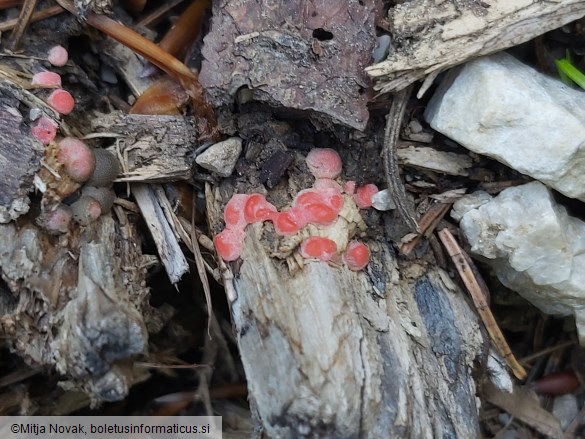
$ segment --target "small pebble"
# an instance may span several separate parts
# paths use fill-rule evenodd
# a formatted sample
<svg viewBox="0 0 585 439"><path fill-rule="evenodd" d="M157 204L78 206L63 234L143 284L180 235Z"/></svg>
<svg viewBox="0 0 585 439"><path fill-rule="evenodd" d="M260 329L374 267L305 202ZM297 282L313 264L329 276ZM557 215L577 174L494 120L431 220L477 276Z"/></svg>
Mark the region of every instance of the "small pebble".
<svg viewBox="0 0 585 439"><path fill-rule="evenodd" d="M373 51L373 63L378 63L386 59L387 55L388 55L391 42L391 39L389 35L381 35L377 40L376 46Z"/></svg>

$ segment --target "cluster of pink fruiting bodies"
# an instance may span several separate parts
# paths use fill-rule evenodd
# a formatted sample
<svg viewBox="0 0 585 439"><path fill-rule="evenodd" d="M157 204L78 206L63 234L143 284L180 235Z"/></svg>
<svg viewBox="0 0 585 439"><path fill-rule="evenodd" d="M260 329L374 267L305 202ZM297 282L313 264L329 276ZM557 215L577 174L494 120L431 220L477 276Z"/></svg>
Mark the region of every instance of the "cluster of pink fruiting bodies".
<svg viewBox="0 0 585 439"><path fill-rule="evenodd" d="M214 242L219 256L226 261L233 261L239 258L244 247L245 229L248 224L263 221L272 221L277 234L283 236L293 235L309 224L326 227L334 223L342 210L344 202L343 192L352 195L358 208L369 208L372 204L372 197L379 189L371 183L355 190L355 182L346 182L343 188L335 180L341 173L342 165L340 156L333 149L323 148L314 148L305 158L309 169L316 179L313 188L299 192L288 210L280 212L260 194L236 194L228 202L224 211L225 229L215 237ZM338 260L339 254L336 242L326 237L312 236L301 242L300 255L307 259L315 259L334 262ZM350 241L342 257L349 268L354 271L362 270L369 262L369 250L362 242Z"/></svg>
<svg viewBox="0 0 585 439"><path fill-rule="evenodd" d="M77 138L67 137L58 141L57 160L62 164L64 172L76 183L85 184L82 190L82 196L70 206L59 204L53 210L43 213L38 220L46 230L52 233L65 233L72 218L80 224L86 225L94 221L102 214L110 209L115 199L115 194L111 188L112 182L120 171L117 159L107 151L99 149L94 150ZM75 103L71 93L61 88L61 78L59 74L51 71L42 71L33 76L31 85L40 88L55 88L47 98L47 104L61 115L67 115L73 110ZM42 115L36 119L30 133L46 146L51 144L56 137L58 126L57 121ZM65 65L68 60L68 51L61 46L55 46L48 52L48 60L52 65L60 67Z"/></svg>
<svg viewBox="0 0 585 439"><path fill-rule="evenodd" d="M61 88L61 78L59 74L51 71L42 71L35 74L32 79L31 85L40 88L55 88L47 98L47 104L61 115L68 115L73 109L75 104L74 99L69 92ZM36 120L32 130L32 135L41 141L44 145L48 145L56 136L58 126L57 122L45 116L41 116ZM61 46L55 46L49 51L48 60L53 66L64 66L68 60L68 54L66 49Z"/></svg>

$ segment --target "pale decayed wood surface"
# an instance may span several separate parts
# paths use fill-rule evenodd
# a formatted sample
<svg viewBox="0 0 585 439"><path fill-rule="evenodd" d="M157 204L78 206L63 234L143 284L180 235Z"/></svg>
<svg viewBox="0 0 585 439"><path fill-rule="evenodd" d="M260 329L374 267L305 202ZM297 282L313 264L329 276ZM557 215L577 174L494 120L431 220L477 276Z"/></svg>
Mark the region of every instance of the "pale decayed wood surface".
<svg viewBox="0 0 585 439"><path fill-rule="evenodd" d="M366 69L367 73L376 80L375 88L383 93L401 90L410 84L431 74L435 74L473 58L506 49L530 40L549 31L560 27L585 15L585 2L578 0L548 1L532 0L497 0L488 2L419 0L402 3L389 10L388 26L392 33L393 47L387 59Z"/></svg>
<svg viewBox="0 0 585 439"><path fill-rule="evenodd" d="M150 313L148 304L149 292L145 286L146 266L144 257L140 252L139 240L135 227L122 215L117 219L122 223L118 227L110 215L104 215L90 227L75 230L58 238L49 237L41 230L30 223L0 225L0 268L3 279L11 292L0 288L0 328L7 344L30 364L53 368L69 380L69 387L83 390L95 401L120 399L125 396L132 381L132 357L146 351L147 334L144 316Z"/></svg>
<svg viewBox="0 0 585 439"><path fill-rule="evenodd" d="M365 272L354 273L341 266L334 266L319 262L310 262L292 275L284 262L270 257L262 240L262 224L249 225L242 260L229 265L224 273L229 292L233 288L231 308L240 351L248 382L251 400L269 437L291 438L308 437L330 438L429 437L478 437L475 383L470 375L473 360L479 353L482 342L477 320L461 292L440 269L415 262L398 264L386 242L368 242L374 258ZM221 200L217 199L208 204L212 227L220 225Z"/></svg>

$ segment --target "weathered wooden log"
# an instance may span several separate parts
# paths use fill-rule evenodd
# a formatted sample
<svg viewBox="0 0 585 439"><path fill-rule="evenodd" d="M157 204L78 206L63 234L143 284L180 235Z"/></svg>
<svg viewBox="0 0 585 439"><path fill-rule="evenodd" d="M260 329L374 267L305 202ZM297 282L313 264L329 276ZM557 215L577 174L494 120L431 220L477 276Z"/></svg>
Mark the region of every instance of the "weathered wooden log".
<svg viewBox="0 0 585 439"><path fill-rule="evenodd" d="M59 237L52 237L34 225L32 218L25 218L19 222L0 225L0 272L10 291L0 289L0 327L7 344L29 364L55 369L77 388L83 390L95 401L121 399L126 395L132 381L131 358L146 351L147 335L143 314L148 307L148 290L145 286L146 265L137 245L139 237L134 226L127 221L120 227L109 214L103 216L89 227L79 228Z"/></svg>
<svg viewBox="0 0 585 439"><path fill-rule="evenodd" d="M193 118L177 116L131 115L114 112L109 114L104 114L91 120L91 129L96 137L103 136L116 137L120 142L120 153L122 154L125 168L124 173L117 181L140 182L161 182L189 180L192 175L191 169L193 165L192 155L196 145L196 133Z"/></svg>
<svg viewBox="0 0 585 439"><path fill-rule="evenodd" d="M285 261L272 257L265 228L271 226L258 223L248 227L242 259L223 267L223 274L252 403L268 436L283 438L364 438L479 437L475 384L470 372L482 342L477 318L468 305L464 295L443 270L423 261L399 261L387 241L368 241L373 257L366 271L355 273L345 267L310 261L300 270L291 272ZM227 197L217 188L207 193L209 222L217 232L221 226L222 209Z"/></svg>
<svg viewBox="0 0 585 439"><path fill-rule="evenodd" d="M435 74L473 58L506 49L530 40L549 31L560 27L585 15L585 3L579 0L556 1L526 0L497 0L488 2L462 1L411 0L397 5L389 10L387 27L392 35L392 46L387 60L366 68L367 73L376 80L375 89L382 93L400 90L412 83L429 75Z"/></svg>
<svg viewBox="0 0 585 439"><path fill-rule="evenodd" d="M19 99L23 92L7 81L0 81L0 147L0 163L0 223L6 223L17 218L29 210L29 201L28 194L31 190L33 177L40 167L43 150L41 143L29 135L29 128L25 123L24 118L18 109L20 100Z"/></svg>
<svg viewBox="0 0 585 439"><path fill-rule="evenodd" d="M199 79L214 105L232 105L239 89L245 89L242 100L256 99L277 107L296 109L325 121L360 129L365 128L368 118L367 108L369 83L363 69L370 63L375 42L375 24L378 0L351 1L335 0L310 2L298 1L277 2L262 0L225 0L214 3L211 28L202 51L204 58Z"/></svg>

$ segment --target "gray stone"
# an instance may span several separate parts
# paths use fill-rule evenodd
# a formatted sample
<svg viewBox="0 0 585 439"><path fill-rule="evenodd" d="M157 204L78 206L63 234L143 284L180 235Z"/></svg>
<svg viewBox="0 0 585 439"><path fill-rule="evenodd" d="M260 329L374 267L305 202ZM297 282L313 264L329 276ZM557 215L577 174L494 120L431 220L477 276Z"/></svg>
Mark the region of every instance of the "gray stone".
<svg viewBox="0 0 585 439"><path fill-rule="evenodd" d="M206 151L197 156L195 160L198 165L217 174L222 177L227 177L231 175L234 169L238 159L242 151L242 139L237 137L232 137L209 147Z"/></svg>
<svg viewBox="0 0 585 439"><path fill-rule="evenodd" d="M564 430L568 427L578 414L579 410L577 399L574 394L568 394L555 397L553 404L552 412L559 421L562 429Z"/></svg>
<svg viewBox="0 0 585 439"><path fill-rule="evenodd" d="M460 228L474 255L479 257L491 266L499 279L504 285L518 293L546 313L560 316L575 315L581 345L585 345L585 222L567 214L566 209L555 202L549 189L539 182L532 182L524 185L506 189L490 201L465 213L460 223Z"/></svg>
<svg viewBox="0 0 585 439"><path fill-rule="evenodd" d="M464 214L473 209L475 209L488 202L493 198L485 191L476 191L457 200L454 204L450 214L453 219L457 221L460 221Z"/></svg>
<svg viewBox="0 0 585 439"><path fill-rule="evenodd" d="M452 71L443 82L431 100L425 113L425 117L432 127L470 150L493 158L556 189L569 197L585 200L585 93L568 87L557 80L546 76L521 63L505 52L478 59Z"/></svg>

